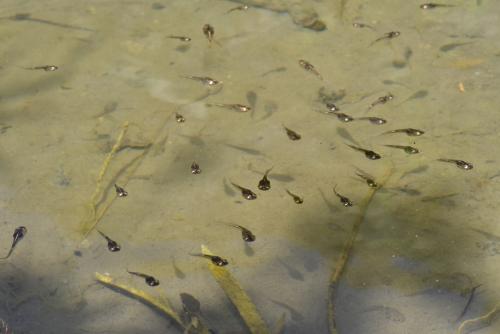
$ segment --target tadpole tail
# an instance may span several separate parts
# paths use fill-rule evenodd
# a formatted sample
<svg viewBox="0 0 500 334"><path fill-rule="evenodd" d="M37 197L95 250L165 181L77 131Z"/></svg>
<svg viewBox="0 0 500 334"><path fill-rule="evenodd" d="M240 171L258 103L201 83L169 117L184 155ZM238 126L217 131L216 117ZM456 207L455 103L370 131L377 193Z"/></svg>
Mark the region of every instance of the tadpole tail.
<svg viewBox="0 0 500 334"><path fill-rule="evenodd" d="M0 260L5 260L9 258L13 252L15 245L13 245L10 249L8 253L5 257L1 257Z"/></svg>

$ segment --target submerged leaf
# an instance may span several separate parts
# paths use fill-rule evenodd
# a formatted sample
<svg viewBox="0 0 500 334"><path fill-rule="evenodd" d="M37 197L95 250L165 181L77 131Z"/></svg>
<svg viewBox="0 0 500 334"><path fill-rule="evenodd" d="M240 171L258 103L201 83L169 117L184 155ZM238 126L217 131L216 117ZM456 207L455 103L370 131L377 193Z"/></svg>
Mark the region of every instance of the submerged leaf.
<svg viewBox="0 0 500 334"><path fill-rule="evenodd" d="M209 261L209 268L213 276L222 288L228 297L235 306L251 333L262 334L269 333L268 329L257 310L255 305L252 302L249 297L230 273L225 267L218 266ZM206 246L202 245L201 248L203 254L209 255L213 255Z"/></svg>
<svg viewBox="0 0 500 334"><path fill-rule="evenodd" d="M127 286L119 283L115 283L113 278L110 276L101 274L96 272L95 275L96 279L101 283L107 286L117 289L130 295L135 298L152 306L159 310L175 321L177 325L184 329L185 327L182 322L179 316L171 307L168 302L165 298L160 299L145 292L132 287Z"/></svg>

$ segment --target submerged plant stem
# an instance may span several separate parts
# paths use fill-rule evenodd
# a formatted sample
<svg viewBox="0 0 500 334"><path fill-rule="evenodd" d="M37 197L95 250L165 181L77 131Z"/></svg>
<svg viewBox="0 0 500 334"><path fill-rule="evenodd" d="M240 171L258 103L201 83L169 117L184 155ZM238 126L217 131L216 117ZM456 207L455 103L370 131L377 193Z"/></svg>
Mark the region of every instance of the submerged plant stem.
<svg viewBox="0 0 500 334"><path fill-rule="evenodd" d="M90 217L83 222L82 231L85 238L94 230L101 219L105 214L113 202L116 197L114 197L103 206L99 213L97 212L98 206L107 190L108 190L114 185L110 183L105 190L101 190L103 178L114 155L121 150L124 137L128 128L129 123L125 122L122 126L122 130L118 136L115 144L110 152L105 159L102 166L96 182L96 188L92 196L89 204L90 210ZM158 129L151 144L145 147L143 151L138 157L133 159L134 167L130 170L126 179L121 182L122 186L126 186L128 180L138 168L153 146L166 141L169 135L162 132L165 126L176 112L184 106L185 104L182 104L170 112L165 118ZM211 94L210 92L205 92L195 99L186 104L197 102L203 100Z"/></svg>
<svg viewBox="0 0 500 334"><path fill-rule="evenodd" d="M365 219L365 217L376 191L386 183L392 173L392 169L390 169L379 183L379 187L370 189L365 199L361 205L361 212L359 218L355 221L348 239L345 244L339 259L338 260L333 273L330 279L329 288L329 297L328 314L329 332L332 334L337 334L338 332L336 328L335 315L335 309L334 300L338 283L345 269L347 264L361 225Z"/></svg>
<svg viewBox="0 0 500 334"><path fill-rule="evenodd" d="M484 315L476 318L466 320L461 323L457 330L457 334L466 334L478 329L489 325L494 318L500 311L500 302L494 306L493 309Z"/></svg>
<svg viewBox="0 0 500 334"><path fill-rule="evenodd" d="M96 187L94 192L91 198L89 203L90 217L84 223L83 229L85 237L93 230L98 223L102 215L97 215L97 205L105 192L102 189L102 181L115 154L121 146L129 125L128 120L122 125L122 129L120 132L114 145L111 150L106 157L102 165L96 181Z"/></svg>
<svg viewBox="0 0 500 334"><path fill-rule="evenodd" d="M112 198L103 204L101 209L95 214L94 224L88 228L87 232L85 233L85 237L87 237L89 233L93 231L102 218L106 213L118 196L113 196ZM121 171L128 169L132 164L133 166L129 171L127 175L120 184L126 186L130 178L134 173L139 166L142 159L148 151L149 147L148 146L141 154L136 157L127 165ZM110 183L104 192L106 192L110 189L114 187L114 182L110 182ZM114 179L122 173L120 171Z"/></svg>

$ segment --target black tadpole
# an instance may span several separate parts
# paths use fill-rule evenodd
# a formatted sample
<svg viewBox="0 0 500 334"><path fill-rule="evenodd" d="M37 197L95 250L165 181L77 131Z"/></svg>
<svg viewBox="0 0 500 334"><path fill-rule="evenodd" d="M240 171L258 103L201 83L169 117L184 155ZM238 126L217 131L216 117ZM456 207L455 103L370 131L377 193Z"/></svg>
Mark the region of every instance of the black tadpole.
<svg viewBox="0 0 500 334"><path fill-rule="evenodd" d="M20 240L24 238L24 237L27 233L27 228L23 226L19 226L21 227L16 228L13 235L13 241L10 249L8 253L5 257L0 258L1 259L8 259L12 253L15 247Z"/></svg>
<svg viewBox="0 0 500 334"><path fill-rule="evenodd" d="M98 229L98 233L106 239L107 243L108 250L112 252L116 252L121 250L121 246L116 242L100 231Z"/></svg>
<svg viewBox="0 0 500 334"><path fill-rule="evenodd" d="M219 256L206 254L191 254L189 255L210 259L210 260L214 265L222 267L223 266L225 266L229 264L228 260Z"/></svg>
<svg viewBox="0 0 500 334"><path fill-rule="evenodd" d="M234 224L228 224L226 225L231 226L237 228L241 230L242 238L244 241L248 242L252 242L256 240L256 236L248 229L240 225Z"/></svg>
<svg viewBox="0 0 500 334"><path fill-rule="evenodd" d="M145 279L146 284L152 287L158 286L161 283L157 279L150 275L145 274L137 272L134 272L127 270L128 273L136 276L141 277Z"/></svg>
<svg viewBox="0 0 500 334"><path fill-rule="evenodd" d="M128 196L128 192L123 188L119 186L116 184L114 184L115 190L118 197L124 197Z"/></svg>
<svg viewBox="0 0 500 334"><path fill-rule="evenodd" d="M267 191L267 190L271 189L271 184L269 178L268 180L268 176L269 172L274 168L272 167L267 170L266 170L264 175L258 184L258 188L263 191Z"/></svg>

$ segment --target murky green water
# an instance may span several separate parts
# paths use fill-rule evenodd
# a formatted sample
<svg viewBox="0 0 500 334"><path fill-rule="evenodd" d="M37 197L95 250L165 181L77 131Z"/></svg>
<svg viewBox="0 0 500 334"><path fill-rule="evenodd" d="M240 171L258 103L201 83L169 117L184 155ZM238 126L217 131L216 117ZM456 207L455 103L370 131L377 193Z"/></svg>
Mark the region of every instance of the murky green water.
<svg viewBox="0 0 500 334"><path fill-rule="evenodd" d="M422 10L418 1L263 0L65 1L4 0L0 5L0 173L0 251L8 253L15 227L26 226L29 233L18 243L11 257L0 263L0 315L15 333L182 333L168 318L138 301L95 282L94 272L109 273L119 282L169 299L177 311L183 310L179 294L188 292L201 303L201 320L216 333L246 333L245 325L207 268L208 260L190 255L199 253L201 243L230 261L228 269L246 291L271 329L285 312L285 333L328 333L328 283L353 225L364 212L360 204L371 189L356 174L358 168L378 180L389 174L388 182L376 193L367 210L334 298L337 331L342 334L456 333L460 322L487 314L500 301L498 259L500 253L498 135L500 2L489 0L442 1L456 6ZM103 197L97 196L98 229L121 244L121 252L108 252L105 239L94 230L85 238L82 231L94 222L88 211L99 172L126 121L129 125L121 145L112 158L102 182ZM355 117L381 117L388 123L377 126L364 119L345 123L326 111L325 102L335 103L342 113ZM492 315L490 323L474 327L476 334L500 333L500 321ZM223 223L245 225L258 237L254 243L245 244L239 231ZM126 269L153 275L161 281L159 287L148 287L142 279L127 274ZM185 76L207 76L223 82L222 88L210 88ZM464 170L436 159L463 159L474 164L473 170ZM206 104L242 104L254 107L250 112L239 112ZM253 190L258 195L255 201L245 200L231 182ZM345 144L372 150L383 156L378 160L370 160ZM384 132L407 128L422 129L422 137ZM257 190L258 182L269 168L270 191ZM214 41L210 44L201 31L205 23L215 27ZM413 146L421 152L413 155L383 145ZM353 207L343 207L332 187L355 203ZM113 183L123 186L130 195L116 199ZM299 66L300 58L314 65L318 75ZM301 135L295 142L287 137L284 126ZM203 171L195 176L189 167L195 160ZM57 72L31 68L56 64ZM303 204L296 204L286 190L303 198ZM227 12L243 3L259 6ZM394 99L368 107L390 93ZM375 41L393 30L401 35ZM473 298L461 317L473 287L477 286ZM320 27L319 20L328 28L318 31L300 25ZM185 117L185 123L176 123L175 112ZM191 37L188 43L168 35ZM353 28L353 21L368 26Z"/></svg>

